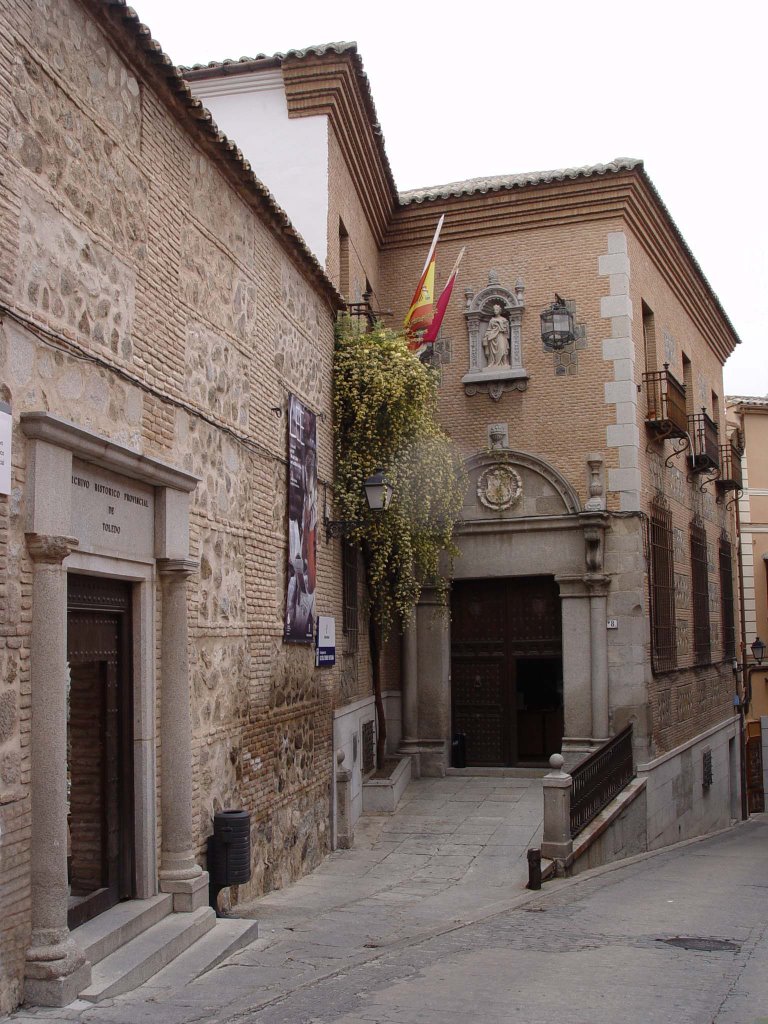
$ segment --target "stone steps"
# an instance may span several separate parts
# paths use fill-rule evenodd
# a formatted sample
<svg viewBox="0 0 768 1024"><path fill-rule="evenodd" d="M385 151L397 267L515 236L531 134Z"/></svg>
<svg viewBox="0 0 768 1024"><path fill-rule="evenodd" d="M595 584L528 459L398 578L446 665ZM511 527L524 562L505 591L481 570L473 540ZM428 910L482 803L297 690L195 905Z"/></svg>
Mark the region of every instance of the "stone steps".
<svg viewBox="0 0 768 1024"><path fill-rule="evenodd" d="M72 931L72 937L79 949L83 951L86 957L94 966L121 947L172 913L172 895L163 893L146 900L129 900L118 904Z"/></svg>
<svg viewBox="0 0 768 1024"><path fill-rule="evenodd" d="M192 982L217 966L234 953L258 939L258 923L253 920L234 918L219 918L207 933L146 983L146 988L156 989L177 990Z"/></svg>
<svg viewBox="0 0 768 1024"><path fill-rule="evenodd" d="M189 913L170 913L107 955L93 966L91 984L79 994L79 998L93 1003L133 990L154 976L172 961L200 939L214 927L216 920L214 911L209 907L203 907Z"/></svg>

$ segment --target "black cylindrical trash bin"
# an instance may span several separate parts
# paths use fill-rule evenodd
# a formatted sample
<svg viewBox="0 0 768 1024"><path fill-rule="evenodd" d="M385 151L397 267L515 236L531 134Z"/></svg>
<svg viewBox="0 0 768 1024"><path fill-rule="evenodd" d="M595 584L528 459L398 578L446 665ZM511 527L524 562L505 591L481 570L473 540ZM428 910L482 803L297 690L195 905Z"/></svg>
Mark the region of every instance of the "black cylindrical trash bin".
<svg viewBox="0 0 768 1024"><path fill-rule="evenodd" d="M454 734L451 745L452 749L452 766L455 768L466 768L466 734L461 730Z"/></svg>
<svg viewBox="0 0 768 1024"><path fill-rule="evenodd" d="M214 831L210 846L210 852L208 868L211 884L222 887L240 884L250 881L251 874L250 831L250 814L243 810L225 810L214 814Z"/></svg>

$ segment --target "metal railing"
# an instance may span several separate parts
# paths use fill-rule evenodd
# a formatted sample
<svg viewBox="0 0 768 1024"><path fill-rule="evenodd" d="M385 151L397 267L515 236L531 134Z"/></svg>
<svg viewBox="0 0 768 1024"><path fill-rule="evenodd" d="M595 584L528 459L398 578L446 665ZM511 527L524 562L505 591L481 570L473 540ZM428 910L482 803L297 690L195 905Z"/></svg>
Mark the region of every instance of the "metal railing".
<svg viewBox="0 0 768 1024"><path fill-rule="evenodd" d="M571 838L575 838L614 798L635 776L632 742L632 723L590 756L572 772L572 785L570 815Z"/></svg>
<svg viewBox="0 0 768 1024"><path fill-rule="evenodd" d="M643 382L647 400L647 411L646 422L667 437L685 437L688 431L688 423L686 405L686 389L668 370L668 364L664 363L664 369L643 374Z"/></svg>
<svg viewBox="0 0 768 1024"><path fill-rule="evenodd" d="M743 490L743 479L741 453L731 440L726 444L720 446L720 464L721 470L720 477L717 482L723 490Z"/></svg>
<svg viewBox="0 0 768 1024"><path fill-rule="evenodd" d="M702 412L689 416L688 420L691 439L691 453L689 457L692 470L696 473L719 468L720 452L718 425L710 418L706 412Z"/></svg>

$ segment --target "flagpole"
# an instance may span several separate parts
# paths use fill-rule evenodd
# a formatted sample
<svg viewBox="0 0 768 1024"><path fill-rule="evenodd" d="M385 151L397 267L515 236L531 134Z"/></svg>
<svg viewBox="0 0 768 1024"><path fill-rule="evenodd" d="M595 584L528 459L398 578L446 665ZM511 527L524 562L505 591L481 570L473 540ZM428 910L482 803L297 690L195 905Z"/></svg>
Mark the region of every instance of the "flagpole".
<svg viewBox="0 0 768 1024"><path fill-rule="evenodd" d="M448 281L453 276L457 274L459 266L465 254L466 250L466 246L463 246L458 255L455 262L451 272L448 277Z"/></svg>
<svg viewBox="0 0 768 1024"><path fill-rule="evenodd" d="M434 254L438 240L445 217L444 213L439 219L432 243L427 256L422 273L422 277L426 272L430 262Z"/></svg>

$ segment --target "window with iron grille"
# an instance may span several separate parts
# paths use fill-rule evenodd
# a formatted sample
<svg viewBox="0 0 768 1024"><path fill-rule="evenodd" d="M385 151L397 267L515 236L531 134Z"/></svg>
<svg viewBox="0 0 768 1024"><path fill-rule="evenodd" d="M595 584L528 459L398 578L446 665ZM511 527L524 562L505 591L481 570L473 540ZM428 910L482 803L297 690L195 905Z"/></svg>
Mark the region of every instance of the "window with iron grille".
<svg viewBox="0 0 768 1024"><path fill-rule="evenodd" d="M346 540L342 546L343 568L343 633L345 640L345 648L348 653L354 653L358 648L358 548Z"/></svg>
<svg viewBox="0 0 768 1024"><path fill-rule="evenodd" d="M653 669L657 672L665 671L675 668L677 664L675 617L675 598L672 519L670 511L659 500L651 504L650 529L650 575L651 631Z"/></svg>
<svg viewBox="0 0 768 1024"><path fill-rule="evenodd" d="M709 663L711 658L708 575L706 533L703 525L697 518L691 522L690 533L693 618L694 659L697 664Z"/></svg>
<svg viewBox="0 0 768 1024"><path fill-rule="evenodd" d="M370 720L362 723L362 770L363 774L367 774L373 771L376 767L375 754L374 720Z"/></svg>
<svg viewBox="0 0 768 1024"><path fill-rule="evenodd" d="M720 539L719 548L719 560L721 595L721 613L723 655L726 659L735 657L735 619L734 608L732 547L727 536L723 535Z"/></svg>

